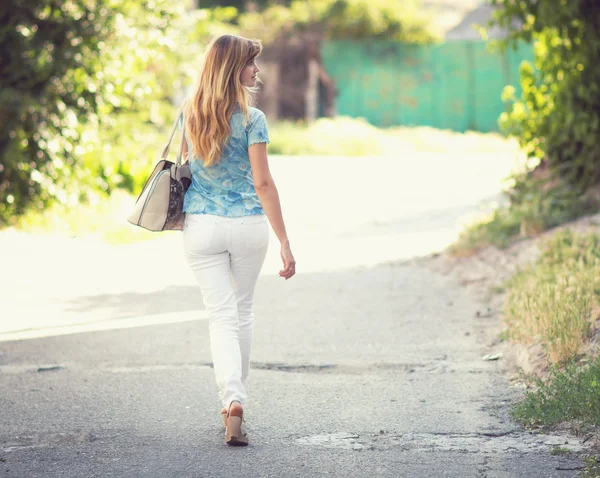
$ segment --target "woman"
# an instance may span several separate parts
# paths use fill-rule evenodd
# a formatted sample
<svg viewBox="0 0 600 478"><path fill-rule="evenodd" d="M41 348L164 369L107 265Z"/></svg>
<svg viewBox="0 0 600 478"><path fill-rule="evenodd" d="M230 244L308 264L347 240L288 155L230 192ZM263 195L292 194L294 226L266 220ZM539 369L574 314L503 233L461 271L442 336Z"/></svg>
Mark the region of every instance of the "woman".
<svg viewBox="0 0 600 478"><path fill-rule="evenodd" d="M185 196L184 209L186 216L184 231L185 255L198 281L209 316L210 343L215 375L223 407L222 412L226 428L226 443L235 446L246 446L249 440L241 430L246 392L243 384L248 376L254 314L252 310L254 290L267 251L269 236L268 219L281 245L282 270L278 274L287 280L295 274L295 263L286 231L277 190L269 169L266 146L269 141L265 116L261 111L250 106L257 82L258 67L255 61L262 49L260 42L232 35L224 35L213 40L206 53L197 88L185 111L185 137L184 152L192 169L192 183Z"/></svg>

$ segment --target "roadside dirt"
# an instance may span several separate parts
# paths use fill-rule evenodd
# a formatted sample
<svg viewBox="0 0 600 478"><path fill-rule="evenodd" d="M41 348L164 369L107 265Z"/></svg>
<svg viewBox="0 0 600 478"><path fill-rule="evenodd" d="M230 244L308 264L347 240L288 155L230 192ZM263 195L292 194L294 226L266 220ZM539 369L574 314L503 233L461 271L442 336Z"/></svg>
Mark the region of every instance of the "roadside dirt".
<svg viewBox="0 0 600 478"><path fill-rule="evenodd" d="M500 361L512 384L524 389L523 374L544 377L547 372L547 362L541 346L537 343L529 345L506 342L500 338L505 328L502 318L506 295L503 285L519 268L534 262L539 255L543 243L558 231L566 229L581 233L600 232L600 214L595 214L566 224L533 237L521 239L507 248L502 250L492 246L486 247L466 257L456 257L446 253L431 256L425 259L429 266L442 274L452 276L472 293L478 300L487 305L487 309L479 312L477 317L481 320L481 326L478 330L479 337L489 346L491 356L500 354ZM600 320L598 320L594 337L590 341L585 352L590 355L600 352ZM587 445L600 454L600 432L589 437ZM555 432L573 433L573 426L563 424L554 428ZM600 311L595 316L600 317Z"/></svg>

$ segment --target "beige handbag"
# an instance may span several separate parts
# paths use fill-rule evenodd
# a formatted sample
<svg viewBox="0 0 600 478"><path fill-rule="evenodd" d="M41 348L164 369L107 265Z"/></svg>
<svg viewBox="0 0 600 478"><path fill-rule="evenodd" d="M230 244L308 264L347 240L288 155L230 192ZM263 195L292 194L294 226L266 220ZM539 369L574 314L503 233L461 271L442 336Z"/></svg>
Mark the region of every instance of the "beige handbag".
<svg viewBox="0 0 600 478"><path fill-rule="evenodd" d="M183 123L180 144L175 163L167 160L171 142L175 133L179 121L184 117L181 109L174 124L167 143L161 155L161 159L154 168L135 204L134 209L127 219L133 224L154 232L168 230L182 230L184 222L183 203L185 194L191 183L191 171L188 163L181 165L183 146L185 140Z"/></svg>

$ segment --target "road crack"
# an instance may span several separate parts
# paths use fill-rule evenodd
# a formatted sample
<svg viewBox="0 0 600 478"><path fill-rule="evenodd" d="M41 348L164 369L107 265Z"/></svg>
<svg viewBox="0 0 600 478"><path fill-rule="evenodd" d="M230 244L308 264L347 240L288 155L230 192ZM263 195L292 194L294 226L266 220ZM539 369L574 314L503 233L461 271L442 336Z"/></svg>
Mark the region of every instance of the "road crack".
<svg viewBox="0 0 600 478"><path fill-rule="evenodd" d="M415 433L397 434L380 430L376 433L356 433L344 431L298 437L296 440L299 445L354 450L385 450L397 447L403 451L455 452L478 454L484 453L517 453L521 454L536 453L548 453L556 441L558 437L547 435L533 435L515 430L497 433L482 432L476 433ZM571 439L564 443L564 438L560 437L564 447L571 452L578 452L583 450L583 446L579 440Z"/></svg>

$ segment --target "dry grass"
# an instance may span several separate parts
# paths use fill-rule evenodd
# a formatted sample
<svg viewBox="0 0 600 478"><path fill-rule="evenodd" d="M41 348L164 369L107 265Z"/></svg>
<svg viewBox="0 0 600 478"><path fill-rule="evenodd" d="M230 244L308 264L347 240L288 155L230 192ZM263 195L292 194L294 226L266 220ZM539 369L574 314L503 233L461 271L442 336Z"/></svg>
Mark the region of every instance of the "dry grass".
<svg viewBox="0 0 600 478"><path fill-rule="evenodd" d="M269 147L270 154L295 155L373 156L377 155L396 156L412 152L467 153L471 152L505 154L514 157L520 155L518 145L515 140L508 139L497 133L484 133L472 132L460 133L448 130L441 130L429 127L405 127L377 128L361 118L338 117L336 118L321 118L310 124L303 122L276 122L270 125L270 136L272 141Z"/></svg>
<svg viewBox="0 0 600 478"><path fill-rule="evenodd" d="M480 249L486 246L493 245L499 248L504 248L508 246L520 235L521 225L521 220L506 207L500 207L489 214L480 218L476 218L473 222L465 224L457 240L449 248L449 252L456 257L468 257L472 255Z"/></svg>
<svg viewBox="0 0 600 478"><path fill-rule="evenodd" d="M468 256L484 246L493 245L502 248L506 247L517 240L528 237L534 237L550 229L567 223L575 219L598 212L600 208L600 192L593 188L583 195L578 194L561 184L557 184L549 188L545 188L534 181L517 186L520 191L518 199L509 203L508 199L489 214L465 225L457 241L450 249L452 253L458 256ZM517 160L513 167L516 173L524 165ZM507 184L511 182L514 177L508 179Z"/></svg>
<svg viewBox="0 0 600 478"><path fill-rule="evenodd" d="M595 312L600 303L600 236L596 234L576 234L567 229L558 233L544 244L541 254L535 264L527 267L516 274L507 284L508 293L505 308L505 318L510 339L528 344L538 342L543 345L549 360L553 363L561 363L579 355L594 332Z"/></svg>
<svg viewBox="0 0 600 478"><path fill-rule="evenodd" d="M136 198L125 191L117 190L108 197L99 196L89 204L82 204L72 207L57 204L41 212L33 211L20 218L15 225L20 230L25 232L80 237L95 238L103 242L114 244L129 243L157 238L157 234L132 225L126 221L126 217L133 207ZM169 234L169 232L164 232L160 234Z"/></svg>

